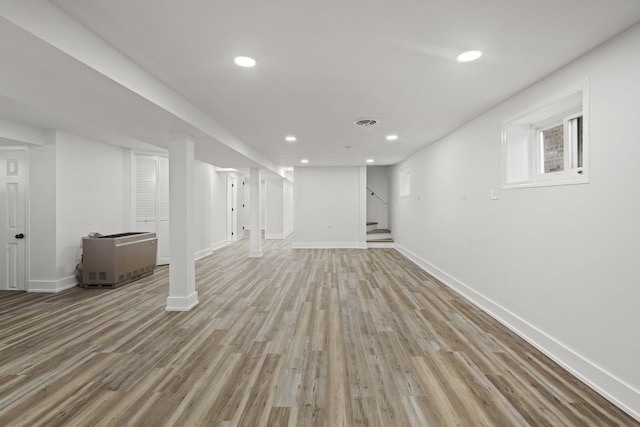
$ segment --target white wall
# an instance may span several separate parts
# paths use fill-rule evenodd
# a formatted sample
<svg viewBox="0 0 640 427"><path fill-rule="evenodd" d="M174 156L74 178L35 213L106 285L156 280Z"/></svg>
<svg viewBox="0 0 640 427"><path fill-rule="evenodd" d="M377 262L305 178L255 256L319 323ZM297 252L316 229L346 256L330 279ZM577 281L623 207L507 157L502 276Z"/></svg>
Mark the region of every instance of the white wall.
<svg viewBox="0 0 640 427"><path fill-rule="evenodd" d="M124 197L122 193L123 165L122 149L61 132L56 132L56 139L56 181L57 196L56 200L57 224L57 251L58 279L70 278L75 284L75 266L80 260L83 237L94 231L106 234L120 233L128 230L122 222L122 214Z"/></svg>
<svg viewBox="0 0 640 427"><path fill-rule="evenodd" d="M283 180L276 178L273 180L266 180L265 185L265 239L284 239L284 185Z"/></svg>
<svg viewBox="0 0 640 427"><path fill-rule="evenodd" d="M31 281L49 281L57 278L56 248L56 160L55 133L47 134L47 145L29 148L29 224L27 238L29 247L28 274L28 289L36 287Z"/></svg>
<svg viewBox="0 0 640 427"><path fill-rule="evenodd" d="M211 239L213 234L211 218L212 214L211 210L213 205L212 200L213 196L212 192L211 183L212 166L195 160L194 181L194 201L195 205L194 210L194 218L195 226L193 230L194 236L194 241L196 258L209 254L211 247Z"/></svg>
<svg viewBox="0 0 640 427"><path fill-rule="evenodd" d="M93 231L108 234L129 231L130 187L130 151L62 132L48 132L45 146L29 147L29 254L28 289L34 292L57 292L76 285L75 268L81 255L82 237ZM195 227L196 256L203 256L227 244L226 215L226 174L217 174L213 165L196 162L194 171L195 177Z"/></svg>
<svg viewBox="0 0 640 427"><path fill-rule="evenodd" d="M367 190L367 222L378 222L377 227L381 229L388 229L388 204L389 200L388 191L388 171L389 167L385 166L367 166L367 187L377 194L372 195L371 191Z"/></svg>
<svg viewBox="0 0 640 427"><path fill-rule="evenodd" d="M294 220L293 247L301 247L337 248L341 247L366 248L366 244L364 231L366 227L366 175L364 167L306 167L295 169L294 190L295 194L294 205Z"/></svg>
<svg viewBox="0 0 640 427"><path fill-rule="evenodd" d="M636 188L640 151L637 122L640 107L640 25L624 35L555 73L396 166L392 171L392 225L397 248L531 341L629 413L640 419L640 370L637 365L640 349L637 328L640 323L640 293L638 260L640 256L640 193ZM534 106L585 77L590 79L590 184L503 190L498 201L490 201L490 191L501 183L501 122ZM398 198L398 180L400 168L411 168L411 196Z"/></svg>
<svg viewBox="0 0 640 427"><path fill-rule="evenodd" d="M211 191L212 195L211 204L211 218L212 224L211 228L212 232L211 243L213 249L221 247L228 243L227 236L227 175L222 173L211 172ZM212 167L213 171L216 168Z"/></svg>
<svg viewBox="0 0 640 427"><path fill-rule="evenodd" d="M123 156L122 149L61 132L49 132L46 146L29 148L30 185L29 192L30 207L29 218L29 291L56 292L75 285L75 267L81 256L82 237L93 231L109 234L124 231L123 214Z"/></svg>
<svg viewBox="0 0 640 427"><path fill-rule="evenodd" d="M195 175L195 230L194 228L196 246L195 253L197 259L210 254L216 249L225 246L229 243L227 239L227 174L215 172L216 167L196 160Z"/></svg>
<svg viewBox="0 0 640 427"><path fill-rule="evenodd" d="M266 180L261 178L260 185L260 192L259 196L260 208L260 224L261 230L265 230L266 214Z"/></svg>
<svg viewBox="0 0 640 427"><path fill-rule="evenodd" d="M293 231L293 207L294 195L293 190L294 186L292 182L288 180L284 180L284 196L283 205L284 203L283 212L283 232L284 236L290 235Z"/></svg>
<svg viewBox="0 0 640 427"><path fill-rule="evenodd" d="M123 160L122 149L57 131L56 141L57 207L57 253L58 279L75 276L75 267L81 253L82 237L96 231L106 235L126 231L128 227L123 224Z"/></svg>

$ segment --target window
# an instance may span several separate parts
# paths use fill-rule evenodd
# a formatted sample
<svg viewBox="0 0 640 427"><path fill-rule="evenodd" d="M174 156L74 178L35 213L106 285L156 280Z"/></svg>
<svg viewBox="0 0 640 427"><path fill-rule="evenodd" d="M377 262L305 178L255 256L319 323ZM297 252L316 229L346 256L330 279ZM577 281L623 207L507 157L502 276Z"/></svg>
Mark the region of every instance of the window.
<svg viewBox="0 0 640 427"><path fill-rule="evenodd" d="M581 174L583 165L583 116L581 111L561 117L559 120L554 120L554 124L538 126L535 130L537 140L538 164L536 170L538 175L553 174L558 172L571 171Z"/></svg>
<svg viewBox="0 0 640 427"><path fill-rule="evenodd" d="M503 188L511 188L588 183L587 159L588 155L588 112L587 81L561 93L545 103L505 122L503 126Z"/></svg>

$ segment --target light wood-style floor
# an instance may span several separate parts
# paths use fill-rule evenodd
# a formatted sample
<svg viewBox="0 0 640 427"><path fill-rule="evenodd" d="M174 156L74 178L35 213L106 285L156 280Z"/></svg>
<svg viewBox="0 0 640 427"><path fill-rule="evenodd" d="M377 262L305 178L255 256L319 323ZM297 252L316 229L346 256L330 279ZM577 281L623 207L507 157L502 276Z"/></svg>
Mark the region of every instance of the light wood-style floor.
<svg viewBox="0 0 640 427"><path fill-rule="evenodd" d="M96 425L209 426L525 426L640 425L523 341L391 249L349 250L292 250L288 241L265 241L262 259L248 259L247 240L223 249L197 263L197 285L201 304L189 313L168 313L164 310L169 287L166 267L150 277L115 290L88 290L76 288L57 295L0 292L0 426L91 426Z"/></svg>

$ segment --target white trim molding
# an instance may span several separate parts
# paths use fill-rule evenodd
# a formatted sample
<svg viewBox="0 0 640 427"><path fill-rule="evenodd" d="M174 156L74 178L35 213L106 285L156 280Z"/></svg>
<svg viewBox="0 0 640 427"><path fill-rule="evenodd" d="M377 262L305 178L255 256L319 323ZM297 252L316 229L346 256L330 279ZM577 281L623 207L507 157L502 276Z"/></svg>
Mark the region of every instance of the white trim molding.
<svg viewBox="0 0 640 427"><path fill-rule="evenodd" d="M504 120L502 124L502 189L509 189L589 183L589 130L590 126L589 111L589 79L586 78L553 96L542 103L514 117ZM564 129L562 140L564 145L563 167L561 171L543 173L544 165L544 151L539 138L542 132L552 126ZM575 119L582 116L581 144L578 150L578 132L573 139L568 131L570 119ZM575 165L571 160L571 152L575 155ZM578 162L578 151L583 161Z"/></svg>
<svg viewBox="0 0 640 427"><path fill-rule="evenodd" d="M384 249L393 248L395 247L394 242L368 242L367 244L367 248L372 249Z"/></svg>
<svg viewBox="0 0 640 427"><path fill-rule="evenodd" d="M207 256L211 254L212 253L212 249L211 248L207 248L199 251L196 251L194 255L195 260L198 260Z"/></svg>
<svg viewBox="0 0 640 427"><path fill-rule="evenodd" d="M191 295L184 297L171 296L167 298L166 311L189 311L198 305L199 301L197 292L193 292Z"/></svg>
<svg viewBox="0 0 640 427"><path fill-rule="evenodd" d="M75 276L71 276L56 280L29 280L27 292L34 293L58 293L76 286L78 282Z"/></svg>
<svg viewBox="0 0 640 427"><path fill-rule="evenodd" d="M292 248L297 249L367 249L366 243L354 242L292 242Z"/></svg>
<svg viewBox="0 0 640 427"><path fill-rule="evenodd" d="M285 239L285 235L283 234L265 234L265 239L276 240L281 240Z"/></svg>
<svg viewBox="0 0 640 427"><path fill-rule="evenodd" d="M214 252L231 244L232 242L224 240L217 243L212 244L210 247L199 251L196 251L194 255L195 256L195 260L198 260L205 257L210 255Z"/></svg>
<svg viewBox="0 0 640 427"><path fill-rule="evenodd" d="M569 372L614 404L640 422L640 391L613 375L528 322L492 300L479 293L464 283L400 245L396 244L395 249L407 258L448 287L485 312L549 357Z"/></svg>
<svg viewBox="0 0 640 427"><path fill-rule="evenodd" d="M225 240L215 243L213 243L210 248L210 253L212 253L227 246L231 244L232 242Z"/></svg>

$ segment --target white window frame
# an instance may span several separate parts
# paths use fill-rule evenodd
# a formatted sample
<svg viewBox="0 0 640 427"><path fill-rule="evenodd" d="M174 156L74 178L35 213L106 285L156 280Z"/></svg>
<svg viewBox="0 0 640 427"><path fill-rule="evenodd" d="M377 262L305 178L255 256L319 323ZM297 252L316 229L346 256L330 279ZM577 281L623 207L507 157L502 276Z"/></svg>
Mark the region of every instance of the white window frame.
<svg viewBox="0 0 640 427"><path fill-rule="evenodd" d="M561 185L584 184L589 182L589 107L588 80L584 80L557 94L543 103L503 122L502 143L502 189L509 189ZM544 173L544 153L541 138L541 132L562 124L564 131L564 170L555 172ZM576 154L570 124L572 119L582 116L582 167L572 167Z"/></svg>
<svg viewBox="0 0 640 427"><path fill-rule="evenodd" d="M583 166L572 166L577 160L577 138L572 131L572 121L584 116L581 109L578 111L568 112L561 117L538 125L534 127L534 133L535 143L531 145L535 152L531 157L537 161L534 168L536 176L531 180L539 181L564 179L564 175L584 174L584 139L583 142ZM544 149L543 132L560 125L563 125L563 170L555 172L544 172ZM584 117L583 119L583 131L584 129Z"/></svg>

